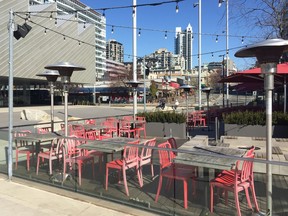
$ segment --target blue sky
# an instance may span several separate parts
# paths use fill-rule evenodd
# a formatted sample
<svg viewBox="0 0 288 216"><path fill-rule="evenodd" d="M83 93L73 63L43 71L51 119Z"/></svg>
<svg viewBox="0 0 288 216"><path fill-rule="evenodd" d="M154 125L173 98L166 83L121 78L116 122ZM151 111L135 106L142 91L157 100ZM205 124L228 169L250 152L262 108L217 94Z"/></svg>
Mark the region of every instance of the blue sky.
<svg viewBox="0 0 288 216"><path fill-rule="evenodd" d="M152 53L160 48L167 48L169 51L174 52L175 27L180 27L184 30L190 23L195 33L193 43L193 66L199 65L197 57L198 51L198 7L193 8L193 4L199 2L196 0L185 0L179 3L179 12L175 13L176 3L171 3L153 7L149 6L141 7L137 7L137 28L141 28L141 37L137 36L137 56L140 57ZM220 61L223 59L219 55L225 54L226 44L226 17L225 2L218 8L218 0L202 0L202 63L208 63L212 61ZM124 9L113 9L105 11L107 30L106 35L107 39L114 39L124 45L125 61L133 61L127 56L132 55L132 8L126 8ZM231 22L229 19L229 57L235 62L238 69L246 69L256 60L252 59L244 59L234 57L234 53L242 47L251 43L251 39L246 38L246 36L253 36L252 32L235 21ZM81 2L94 9L105 8L114 8L120 6L128 6L133 4L133 0L81 0ZM165 0L137 0L137 4L143 4L167 1ZM234 16L233 11L238 8L230 7L229 13L231 17ZM114 25L114 34L111 33L112 25ZM218 43L216 43L216 35L219 35L218 39ZM167 39L165 39L165 31L167 31ZM242 36L244 36L244 42L242 45ZM259 39L254 39L254 41L259 41Z"/></svg>

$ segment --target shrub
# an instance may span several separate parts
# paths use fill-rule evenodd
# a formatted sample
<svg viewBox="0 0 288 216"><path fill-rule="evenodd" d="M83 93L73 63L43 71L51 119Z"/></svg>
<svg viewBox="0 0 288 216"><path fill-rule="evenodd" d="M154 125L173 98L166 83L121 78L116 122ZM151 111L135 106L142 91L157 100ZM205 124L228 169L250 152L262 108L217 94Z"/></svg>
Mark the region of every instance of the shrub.
<svg viewBox="0 0 288 216"><path fill-rule="evenodd" d="M186 115L182 113L176 113L175 111L171 112L166 112L158 111L156 112L148 112L138 113L137 116L144 117L145 117L147 123L148 122L159 122L166 123L164 122L171 123L176 123L180 124L181 123L185 123L186 121Z"/></svg>
<svg viewBox="0 0 288 216"><path fill-rule="evenodd" d="M224 123L229 124L248 125L265 125L266 123L266 114L264 111L260 111L256 112L245 110L247 111L242 111L232 112L227 114L223 114L222 116L224 121ZM284 112L273 112L272 117L272 124L275 125L288 125L288 115L283 113Z"/></svg>

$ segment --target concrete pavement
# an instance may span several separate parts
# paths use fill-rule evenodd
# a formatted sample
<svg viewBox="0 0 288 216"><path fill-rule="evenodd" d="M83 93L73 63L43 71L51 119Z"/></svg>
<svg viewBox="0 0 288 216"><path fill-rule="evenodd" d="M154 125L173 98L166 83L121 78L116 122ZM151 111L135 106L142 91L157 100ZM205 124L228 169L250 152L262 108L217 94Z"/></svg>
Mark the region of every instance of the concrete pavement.
<svg viewBox="0 0 288 216"><path fill-rule="evenodd" d="M80 194L46 186L20 179L9 181L5 175L0 174L0 216L8 216L12 215L17 216L35 215L48 216L52 215L59 216L88 216L92 215L103 216L116 216L151 215L156 215L141 210L110 202L92 197L88 197ZM42 189L38 188L42 186Z"/></svg>

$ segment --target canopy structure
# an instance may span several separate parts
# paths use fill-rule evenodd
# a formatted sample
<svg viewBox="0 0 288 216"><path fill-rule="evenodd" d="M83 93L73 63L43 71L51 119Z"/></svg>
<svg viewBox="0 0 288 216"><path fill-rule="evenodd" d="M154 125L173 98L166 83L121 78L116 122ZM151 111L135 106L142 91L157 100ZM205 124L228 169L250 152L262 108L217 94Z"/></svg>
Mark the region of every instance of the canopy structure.
<svg viewBox="0 0 288 216"><path fill-rule="evenodd" d="M247 86L247 90L259 90L259 88L262 85L258 85L258 83L264 84L264 77L262 73L261 75L261 68L254 68L252 69L251 69L235 73L229 76L225 77L218 82L223 83L242 83L240 88L242 91L246 91L245 86ZM288 75L288 63L284 63L282 64L278 64L277 67L277 72L274 76L274 84L276 88L278 87L282 87L286 82Z"/></svg>

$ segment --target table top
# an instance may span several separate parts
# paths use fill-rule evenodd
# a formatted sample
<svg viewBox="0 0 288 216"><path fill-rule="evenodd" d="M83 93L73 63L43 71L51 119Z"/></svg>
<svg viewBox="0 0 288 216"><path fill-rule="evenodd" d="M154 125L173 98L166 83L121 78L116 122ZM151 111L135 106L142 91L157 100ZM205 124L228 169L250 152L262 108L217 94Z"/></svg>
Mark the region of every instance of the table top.
<svg viewBox="0 0 288 216"><path fill-rule="evenodd" d="M99 131L104 129L108 127L107 126L101 125L86 124L81 125L83 126L86 131L89 130L98 130Z"/></svg>
<svg viewBox="0 0 288 216"><path fill-rule="evenodd" d="M95 150L100 151L106 153L112 153L122 151L127 143L139 140L139 139L122 137L114 137L116 138L112 138L101 140L87 140L87 144L84 144L80 146L77 147L79 148L89 150ZM145 139L140 139L140 143L140 145L144 143L145 141Z"/></svg>
<svg viewBox="0 0 288 216"><path fill-rule="evenodd" d="M185 146L178 148L184 150L189 150L189 153L185 153L179 152L174 160L175 163L185 164L207 168L224 170L227 169L231 169L232 166L235 165L236 159L226 157L224 156L229 156L242 157L245 153L245 151L239 149L235 149L226 147L208 146L202 145L196 145L192 146L191 144L185 145L185 142L184 144L182 144Z"/></svg>
<svg viewBox="0 0 288 216"><path fill-rule="evenodd" d="M14 137L14 140L31 141L38 142L42 142L52 140L55 138L62 137L58 135L60 134L52 133L47 133L43 134L35 133L27 133L27 135L25 136L18 136Z"/></svg>

